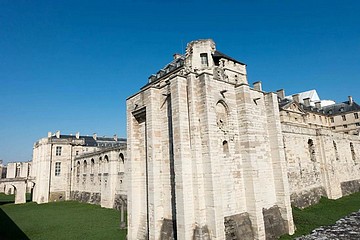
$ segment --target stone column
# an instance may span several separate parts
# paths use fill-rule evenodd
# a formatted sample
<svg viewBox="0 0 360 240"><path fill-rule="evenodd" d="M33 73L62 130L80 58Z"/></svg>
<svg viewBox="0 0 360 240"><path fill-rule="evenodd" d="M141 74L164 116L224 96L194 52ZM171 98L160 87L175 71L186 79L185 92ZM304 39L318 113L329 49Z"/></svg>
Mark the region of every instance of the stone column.
<svg viewBox="0 0 360 240"><path fill-rule="evenodd" d="M163 159L162 158L161 129L164 123L160 121L161 115L160 108L162 102L167 101L167 97L161 94L159 89L155 88L150 88L145 92L146 104L146 120L147 142L148 180L148 193L149 207L148 211L149 217L149 239L160 239L164 213L163 203L162 198L163 192L161 179L162 177L161 167Z"/></svg>
<svg viewBox="0 0 360 240"><path fill-rule="evenodd" d="M265 95L265 101L267 113L267 119L272 161L273 173L274 171L275 191L277 200L277 204L280 209L281 215L284 220L285 220L289 235L293 235L295 228L293 221L291 205L290 198L290 194L288 178L287 173L287 167L284 149L282 130L281 126L279 108L278 106L277 95L273 93L269 93Z"/></svg>
<svg viewBox="0 0 360 240"><path fill-rule="evenodd" d="M25 180L24 182L20 182L15 184L14 187L16 188L15 195L15 204L21 204L26 203L26 185Z"/></svg>
<svg viewBox="0 0 360 240"><path fill-rule="evenodd" d="M236 93L238 113L239 129L241 155L243 156L244 182L246 198L247 210L249 214L254 232L255 239L265 239L265 229L263 216L261 198L262 200L261 190L258 173L260 164L258 162L259 160L256 154L256 148L258 144L256 141L256 137L257 133L255 127L252 122L255 117L251 112L254 104L250 94L250 89L247 84L243 84L236 87Z"/></svg>
<svg viewBox="0 0 360 240"><path fill-rule="evenodd" d="M128 186L127 190L128 194L128 207L129 211L128 216L128 240L147 239L147 222L146 182L145 163L146 159L145 150L145 131L146 119L144 119L140 116L133 116L138 113L138 114L145 115L135 111L143 109L143 106L139 106L141 103L137 98L127 100L127 148L128 160L125 169L126 179L128 179ZM146 114L146 109L144 109L144 110Z"/></svg>
<svg viewBox="0 0 360 240"><path fill-rule="evenodd" d="M187 80L183 77L178 76L170 80L173 129L174 160L176 199L176 210L177 232L177 239L192 239L193 235L194 213L194 205L192 177L192 166L191 155L188 108L187 87Z"/></svg>

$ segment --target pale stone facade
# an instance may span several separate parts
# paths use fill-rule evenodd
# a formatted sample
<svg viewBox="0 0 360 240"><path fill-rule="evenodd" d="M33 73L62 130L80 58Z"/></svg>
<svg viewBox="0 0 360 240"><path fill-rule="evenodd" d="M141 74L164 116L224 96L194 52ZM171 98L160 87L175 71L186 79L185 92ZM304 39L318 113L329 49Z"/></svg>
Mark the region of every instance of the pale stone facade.
<svg viewBox="0 0 360 240"><path fill-rule="evenodd" d="M52 201L59 201L71 199L72 184L75 159L85 154L95 153L108 148L120 147L126 145L126 139L118 139L115 135L113 138L99 137L95 134L92 136L82 136L78 133L74 135L61 135L59 131L54 134L50 133L49 132L48 137L41 139L34 144L31 176L34 178L35 184L33 200L38 203L46 203Z"/></svg>
<svg viewBox="0 0 360 240"><path fill-rule="evenodd" d="M291 210L290 198L277 95L273 93L263 93L259 82L252 90L248 84L246 74L246 65L216 51L214 42L210 40L199 40L189 44L186 51L186 56L179 57L156 74L150 77L149 82L140 92L127 100L128 124L128 170L129 174L128 195L128 239L135 239L223 239L233 237L248 239L276 238L276 234L292 233L294 229Z"/></svg>
<svg viewBox="0 0 360 240"><path fill-rule="evenodd" d="M329 101L320 101L315 90L285 98L284 90L278 90L277 94L262 92L261 82L256 82L251 89L246 78L246 65L217 51L213 40L199 40L188 44L185 56L175 54L173 61L155 74L150 76L148 84L127 100L128 162L126 166L128 174L128 239L273 239L284 233L294 233L291 206L306 207L317 202L322 195L334 199L360 190L360 140L355 131L342 133L334 131L331 109L338 108ZM350 98L341 115L348 114L354 126L358 126L357 105Z"/></svg>
<svg viewBox="0 0 360 240"><path fill-rule="evenodd" d="M72 176L71 199L100 205L107 208L114 208L120 210L126 210L126 192L125 167L124 168L126 157L126 145L121 147L109 148L90 153L83 154L75 158L73 167Z"/></svg>

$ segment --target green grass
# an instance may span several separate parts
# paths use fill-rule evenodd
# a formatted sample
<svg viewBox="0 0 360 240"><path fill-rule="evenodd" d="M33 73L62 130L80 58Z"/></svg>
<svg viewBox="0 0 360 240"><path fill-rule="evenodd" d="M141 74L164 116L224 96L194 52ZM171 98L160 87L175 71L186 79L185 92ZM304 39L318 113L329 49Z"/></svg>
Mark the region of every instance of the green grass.
<svg viewBox="0 0 360 240"><path fill-rule="evenodd" d="M43 204L39 205L35 203L28 203L20 205L8 204L0 205L0 239L47 239L100 239L125 239L126 234L126 230L119 230L120 214L118 211L111 209L106 209L99 206L68 201L70 202L63 202ZM0 202L9 198L0 193Z"/></svg>
<svg viewBox="0 0 360 240"><path fill-rule="evenodd" d="M356 193L337 200L331 200L326 198L322 198L319 204L317 204L302 210L295 208L293 210L293 214L294 222L296 226L296 231L295 235L291 236L286 235L279 239L283 240L288 239L293 239L300 236L309 234L313 230L321 226L325 226L334 224L337 220L347 215L360 209L360 193Z"/></svg>

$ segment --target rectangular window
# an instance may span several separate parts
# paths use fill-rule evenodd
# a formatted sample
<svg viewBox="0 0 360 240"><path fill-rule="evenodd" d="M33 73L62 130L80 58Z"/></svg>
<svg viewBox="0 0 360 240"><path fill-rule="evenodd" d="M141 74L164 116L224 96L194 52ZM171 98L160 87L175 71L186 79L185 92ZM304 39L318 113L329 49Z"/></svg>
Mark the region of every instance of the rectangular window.
<svg viewBox="0 0 360 240"><path fill-rule="evenodd" d="M344 128L347 128L347 125L343 125Z"/></svg>
<svg viewBox="0 0 360 240"><path fill-rule="evenodd" d="M330 119L331 123L334 123L334 118L332 116Z"/></svg>
<svg viewBox="0 0 360 240"><path fill-rule="evenodd" d="M201 65L204 66L208 66L208 58L207 53L201 53L200 55L201 61Z"/></svg>
<svg viewBox="0 0 360 240"><path fill-rule="evenodd" d="M332 127L333 130L335 130L335 127Z"/></svg>
<svg viewBox="0 0 360 240"><path fill-rule="evenodd" d="M61 156L62 147L61 146L57 146L56 149L56 156Z"/></svg>
<svg viewBox="0 0 360 240"><path fill-rule="evenodd" d="M355 120L356 119L360 118L359 117L358 113L354 113Z"/></svg>
<svg viewBox="0 0 360 240"><path fill-rule="evenodd" d="M360 126L360 123L356 123L356 126Z"/></svg>
<svg viewBox="0 0 360 240"><path fill-rule="evenodd" d="M59 176L61 171L61 162L56 162L55 165L55 176Z"/></svg>
<svg viewBox="0 0 360 240"><path fill-rule="evenodd" d="M77 149L76 154L77 157L79 155L79 151Z"/></svg>
<svg viewBox="0 0 360 240"><path fill-rule="evenodd" d="M345 121L346 121L346 116L344 115L342 115L342 120Z"/></svg>

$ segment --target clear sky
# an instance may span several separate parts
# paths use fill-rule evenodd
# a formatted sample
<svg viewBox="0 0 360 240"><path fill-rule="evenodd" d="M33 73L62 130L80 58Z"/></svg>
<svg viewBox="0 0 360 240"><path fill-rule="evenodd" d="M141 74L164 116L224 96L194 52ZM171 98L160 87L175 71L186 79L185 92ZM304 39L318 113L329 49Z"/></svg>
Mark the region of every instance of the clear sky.
<svg viewBox="0 0 360 240"><path fill-rule="evenodd" d="M46 1L0 0L0 158L6 162L31 160L33 143L40 138L47 136L47 132L59 130L65 134L80 132L83 136L95 133L99 136L116 134L126 138L126 119L125 100L147 82L147 78L172 60L172 53L183 53L187 42L202 38L211 38L216 42L218 50L247 64L249 84L261 79L265 91L275 91L283 87L288 95L316 88L321 99L332 99L338 102L347 100L347 95L352 95L355 101L360 102L360 1L303 1L228 1L187 1L183 0L153 1Z"/></svg>

